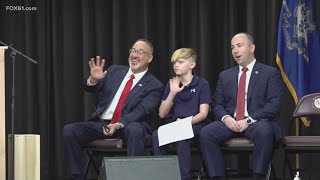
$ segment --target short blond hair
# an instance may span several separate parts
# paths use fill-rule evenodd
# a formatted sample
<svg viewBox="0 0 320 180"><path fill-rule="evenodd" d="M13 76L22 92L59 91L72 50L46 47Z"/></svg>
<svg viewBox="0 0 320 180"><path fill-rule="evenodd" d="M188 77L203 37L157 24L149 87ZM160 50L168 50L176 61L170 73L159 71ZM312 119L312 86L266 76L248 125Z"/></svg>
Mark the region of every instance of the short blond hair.
<svg viewBox="0 0 320 180"><path fill-rule="evenodd" d="M191 57L192 61L195 62L196 62L197 56L195 50L194 50L190 48L179 48L181 49L177 49L173 54L171 58L171 62L174 63L179 59L182 58L186 59Z"/></svg>

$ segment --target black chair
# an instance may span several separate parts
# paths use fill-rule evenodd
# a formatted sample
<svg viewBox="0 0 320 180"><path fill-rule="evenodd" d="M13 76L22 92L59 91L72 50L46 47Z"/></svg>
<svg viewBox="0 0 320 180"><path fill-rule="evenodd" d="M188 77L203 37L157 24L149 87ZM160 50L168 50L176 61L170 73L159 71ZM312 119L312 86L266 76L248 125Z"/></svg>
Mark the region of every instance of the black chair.
<svg viewBox="0 0 320 180"><path fill-rule="evenodd" d="M221 151L222 151L224 155L229 154L238 154L243 152L248 153L252 153L253 151L254 143L249 140L246 138L233 138L223 143L225 144L221 145ZM247 168L245 169L241 168L243 169L238 168L236 169L228 167L225 168L226 176L227 180L228 178L230 173L235 172L239 173L242 172L248 174L252 174L252 170ZM269 164L267 175L266 179L269 180L271 176L271 172L272 173L273 179L277 179L275 172L271 170L273 170L272 159ZM205 177L209 177L207 176L207 172L204 160L203 159L202 165L203 169L202 170L205 175ZM274 146L273 152L277 149L278 149L279 146Z"/></svg>
<svg viewBox="0 0 320 180"><path fill-rule="evenodd" d="M110 139L100 139L92 141L84 145L83 148L88 158L84 172L85 177L87 177L89 170L91 166L94 168L96 174L99 175L100 172L101 162L95 162L94 159L95 157L99 157L99 155L111 157L116 156L126 156L127 154L127 146L125 142L120 138L114 138ZM145 154L147 155L151 155L152 151L152 139L151 134L146 136L145 136L144 140L145 148ZM160 125L157 124L159 123L158 119L157 112L154 112L149 118L152 120L151 124L152 130L153 130Z"/></svg>
<svg viewBox="0 0 320 180"><path fill-rule="evenodd" d="M225 154L231 153L232 154L237 154L242 152L251 153L253 152L254 143L249 140L245 138L232 138L224 143L221 147L222 152ZM250 169L238 169L226 168L226 176L228 177L229 172L247 172L252 173L252 170ZM271 172L273 172L273 177L276 178L274 171L272 171L272 159L269 164L269 166L266 179L270 180L269 179L271 175ZM274 152L278 147L279 146L274 146Z"/></svg>
<svg viewBox="0 0 320 180"><path fill-rule="evenodd" d="M120 138L115 138L113 139L100 139L92 141L85 145L83 147L88 157L84 173L85 177L87 177L89 170L89 169L92 165L94 169L96 174L99 175L101 162L98 162L98 164L94 161L94 157L99 156L97 155L102 155L110 157L115 156L126 156L127 150L126 143ZM150 135L145 137L145 150L147 155L151 155L151 137Z"/></svg>
<svg viewBox="0 0 320 180"><path fill-rule="evenodd" d="M291 135L283 137L283 148L285 155L284 154L283 171L283 180L285 177L285 170L287 165L288 165L291 178L293 179L293 174L295 174L291 172L298 171L302 171L311 172L320 171L320 169L302 169L292 168L289 158L289 154L293 154L314 153L320 153L320 136L298 136ZM301 117L314 116L320 116L320 93L315 93L313 94L309 94L302 97L298 103L294 111L292 116L290 128L290 133L293 126L293 121L297 118L301 119Z"/></svg>

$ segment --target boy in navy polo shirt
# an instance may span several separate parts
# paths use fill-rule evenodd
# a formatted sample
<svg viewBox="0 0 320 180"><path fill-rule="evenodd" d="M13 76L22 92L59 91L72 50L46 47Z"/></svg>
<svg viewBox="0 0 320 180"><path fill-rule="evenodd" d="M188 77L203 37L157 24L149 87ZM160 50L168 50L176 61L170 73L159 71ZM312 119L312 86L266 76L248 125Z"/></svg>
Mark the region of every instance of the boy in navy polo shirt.
<svg viewBox="0 0 320 180"><path fill-rule="evenodd" d="M196 54L194 50L189 48L177 49L172 55L171 60L176 76L169 80L166 86L163 96L161 105L159 109L159 116L163 118L167 117L171 112L175 120L179 120L186 117L192 116L192 125L195 137L197 136L201 128L206 124L205 121L207 117L209 109L209 105L212 101L210 87L208 81L203 78L197 76L192 73L193 69L196 65ZM176 142L177 153L179 161L181 177L184 180L191 179L191 154L190 139L189 139ZM158 131L154 131L152 138L154 155L166 155L166 146L159 147Z"/></svg>

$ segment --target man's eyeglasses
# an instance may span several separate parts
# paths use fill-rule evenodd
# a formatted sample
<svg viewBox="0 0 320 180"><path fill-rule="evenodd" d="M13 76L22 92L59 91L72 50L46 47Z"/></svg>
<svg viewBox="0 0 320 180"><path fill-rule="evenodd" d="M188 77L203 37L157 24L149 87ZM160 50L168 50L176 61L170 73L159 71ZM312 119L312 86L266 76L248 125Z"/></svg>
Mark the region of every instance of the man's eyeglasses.
<svg viewBox="0 0 320 180"><path fill-rule="evenodd" d="M150 54L141 49L139 50L137 50L133 48L131 49L129 49L129 53L135 53L139 55L145 54L149 54L148 55Z"/></svg>

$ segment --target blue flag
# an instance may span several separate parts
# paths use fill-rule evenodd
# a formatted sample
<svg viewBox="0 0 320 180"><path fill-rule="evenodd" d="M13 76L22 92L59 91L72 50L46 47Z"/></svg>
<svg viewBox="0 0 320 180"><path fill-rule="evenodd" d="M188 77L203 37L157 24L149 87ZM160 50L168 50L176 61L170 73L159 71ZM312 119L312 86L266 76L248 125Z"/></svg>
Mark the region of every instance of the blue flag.
<svg viewBox="0 0 320 180"><path fill-rule="evenodd" d="M283 0L282 8L279 19L278 39L277 54L276 61L281 71L282 76L293 97L296 104L304 95L317 92L320 92L320 43L319 28L316 24L316 15L313 6L314 5L312 0ZM302 120L305 126L309 126L311 123L304 118Z"/></svg>

